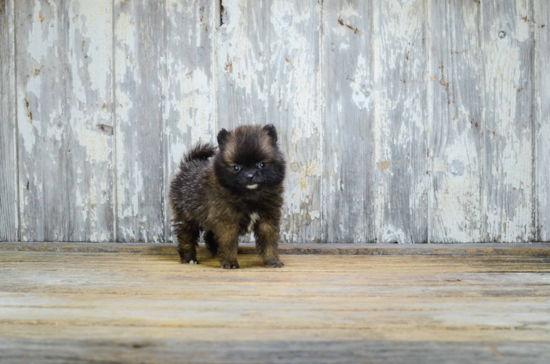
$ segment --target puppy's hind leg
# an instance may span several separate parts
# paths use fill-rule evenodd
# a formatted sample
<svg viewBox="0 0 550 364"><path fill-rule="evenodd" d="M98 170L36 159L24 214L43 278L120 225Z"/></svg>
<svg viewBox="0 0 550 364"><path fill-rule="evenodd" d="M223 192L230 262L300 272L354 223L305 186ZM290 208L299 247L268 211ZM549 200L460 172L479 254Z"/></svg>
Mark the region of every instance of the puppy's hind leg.
<svg viewBox="0 0 550 364"><path fill-rule="evenodd" d="M198 261L196 257L196 248L197 242L199 235L199 228L197 227L182 224L178 226L177 230L178 246L178 253L179 253L181 262L185 264L198 264Z"/></svg>
<svg viewBox="0 0 550 364"><path fill-rule="evenodd" d="M211 252L212 256L217 256L218 252L218 244L214 236L214 235L213 231L209 230L207 230L204 235L204 239L206 246L209 250Z"/></svg>

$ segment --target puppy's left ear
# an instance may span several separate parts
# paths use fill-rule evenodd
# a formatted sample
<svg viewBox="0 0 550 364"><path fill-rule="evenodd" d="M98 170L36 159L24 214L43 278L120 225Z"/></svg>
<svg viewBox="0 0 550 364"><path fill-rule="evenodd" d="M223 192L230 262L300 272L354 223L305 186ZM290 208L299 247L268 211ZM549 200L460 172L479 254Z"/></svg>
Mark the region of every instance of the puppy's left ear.
<svg viewBox="0 0 550 364"><path fill-rule="evenodd" d="M276 145L277 141L277 132L275 127L273 124L269 124L265 126L264 127L263 129L267 131L267 134L271 137L273 146L274 145Z"/></svg>

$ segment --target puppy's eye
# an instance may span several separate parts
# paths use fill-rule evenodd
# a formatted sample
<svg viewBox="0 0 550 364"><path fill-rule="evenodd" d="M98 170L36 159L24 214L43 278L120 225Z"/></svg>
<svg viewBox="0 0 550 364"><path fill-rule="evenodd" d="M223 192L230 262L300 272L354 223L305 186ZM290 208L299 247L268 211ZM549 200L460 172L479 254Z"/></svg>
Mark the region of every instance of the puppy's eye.
<svg viewBox="0 0 550 364"><path fill-rule="evenodd" d="M233 171L237 171L237 172L241 170L241 167L239 165L235 165L233 169L235 170Z"/></svg>
<svg viewBox="0 0 550 364"><path fill-rule="evenodd" d="M258 165L259 168L261 169L265 167L265 163L264 162L260 162Z"/></svg>

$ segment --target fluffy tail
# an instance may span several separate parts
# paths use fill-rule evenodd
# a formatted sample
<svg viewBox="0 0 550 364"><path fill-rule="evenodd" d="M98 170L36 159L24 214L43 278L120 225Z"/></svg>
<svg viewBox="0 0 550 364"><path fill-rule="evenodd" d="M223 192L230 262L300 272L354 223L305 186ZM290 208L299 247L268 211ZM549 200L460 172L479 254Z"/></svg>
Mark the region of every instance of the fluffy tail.
<svg viewBox="0 0 550 364"><path fill-rule="evenodd" d="M198 145L187 154L186 154L181 164L190 162L194 160L206 160L216 154L216 147L208 143L204 144L199 143Z"/></svg>

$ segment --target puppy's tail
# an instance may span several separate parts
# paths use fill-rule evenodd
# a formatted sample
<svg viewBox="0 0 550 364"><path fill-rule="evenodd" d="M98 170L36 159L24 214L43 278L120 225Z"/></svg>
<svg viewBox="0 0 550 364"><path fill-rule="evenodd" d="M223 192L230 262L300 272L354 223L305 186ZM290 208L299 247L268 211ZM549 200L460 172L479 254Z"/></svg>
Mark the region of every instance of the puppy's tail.
<svg viewBox="0 0 550 364"><path fill-rule="evenodd" d="M216 154L216 147L208 143L204 144L199 143L198 145L187 154L186 154L182 163L186 163L190 162L194 160L206 160Z"/></svg>

